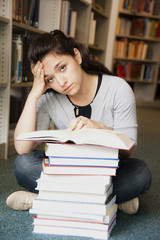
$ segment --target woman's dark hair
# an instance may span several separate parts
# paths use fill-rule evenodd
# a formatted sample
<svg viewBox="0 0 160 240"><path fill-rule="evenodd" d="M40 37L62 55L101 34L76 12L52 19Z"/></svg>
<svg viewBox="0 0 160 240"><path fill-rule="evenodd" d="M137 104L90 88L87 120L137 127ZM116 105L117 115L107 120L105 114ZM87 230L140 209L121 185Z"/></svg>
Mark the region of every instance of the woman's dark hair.
<svg viewBox="0 0 160 240"><path fill-rule="evenodd" d="M47 54L52 52L59 55L69 55L73 57L75 56L74 49L75 48L77 48L80 52L82 58L82 62L81 66L83 70L87 73L92 74L100 74L115 75L109 71L103 64L97 61L91 59L89 53L88 49L83 45L77 42L72 38L71 37L67 37L62 31L58 30L54 30L49 33L45 33L36 38L32 43L29 49L28 55L29 61L35 64L39 61L41 61Z"/></svg>

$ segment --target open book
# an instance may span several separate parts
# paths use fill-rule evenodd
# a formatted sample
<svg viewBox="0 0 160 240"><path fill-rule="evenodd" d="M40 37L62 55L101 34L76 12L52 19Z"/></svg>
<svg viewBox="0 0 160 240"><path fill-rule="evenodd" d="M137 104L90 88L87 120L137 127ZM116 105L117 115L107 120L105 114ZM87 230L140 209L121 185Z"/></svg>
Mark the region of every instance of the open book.
<svg viewBox="0 0 160 240"><path fill-rule="evenodd" d="M129 150L134 144L134 143L128 136L123 133L120 133L109 130L103 129L99 129L83 128L83 129L72 131L68 129L64 130L43 130L31 132L24 133L20 135L15 139L18 140L28 140L32 141L49 142L57 142L66 143L71 141L72 142L76 144L84 145L87 144L92 145L96 145L113 148L120 149L124 149Z"/></svg>

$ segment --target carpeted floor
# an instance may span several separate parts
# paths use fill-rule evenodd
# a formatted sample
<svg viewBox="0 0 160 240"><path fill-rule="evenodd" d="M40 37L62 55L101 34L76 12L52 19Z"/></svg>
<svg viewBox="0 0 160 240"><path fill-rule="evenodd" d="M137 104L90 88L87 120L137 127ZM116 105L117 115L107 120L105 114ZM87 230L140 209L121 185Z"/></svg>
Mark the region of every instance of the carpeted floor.
<svg viewBox="0 0 160 240"><path fill-rule="evenodd" d="M145 160L148 164L152 172L153 178L152 184L148 193L140 197L140 208L138 214L131 216L118 211L117 223L110 237L110 240L160 240L160 195L159 191L160 177L160 109L156 108L151 109L143 108L138 108L137 111L139 128L138 141L138 145L135 150L133 156ZM32 234L32 218L33 216L27 211L20 212L12 210L6 207L5 201L8 195L14 191L21 189L16 182L13 171L14 157L13 157L8 160L0 160L0 240L52 240L50 239L58 240L64 240L85 239L83 238L64 237L58 236L38 235Z"/></svg>

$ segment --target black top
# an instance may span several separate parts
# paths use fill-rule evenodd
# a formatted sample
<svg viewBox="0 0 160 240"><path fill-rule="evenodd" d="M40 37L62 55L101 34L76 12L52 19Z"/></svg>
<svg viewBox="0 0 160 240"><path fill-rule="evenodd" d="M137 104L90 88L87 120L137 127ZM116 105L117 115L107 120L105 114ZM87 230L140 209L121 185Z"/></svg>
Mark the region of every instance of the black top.
<svg viewBox="0 0 160 240"><path fill-rule="evenodd" d="M89 118L91 117L92 109L90 104L92 103L96 96L100 87L102 80L102 75L98 75L98 80L97 89L94 97L91 103L85 106L79 106L72 103L68 96L67 96L70 102L73 104L74 108L75 117L83 116Z"/></svg>

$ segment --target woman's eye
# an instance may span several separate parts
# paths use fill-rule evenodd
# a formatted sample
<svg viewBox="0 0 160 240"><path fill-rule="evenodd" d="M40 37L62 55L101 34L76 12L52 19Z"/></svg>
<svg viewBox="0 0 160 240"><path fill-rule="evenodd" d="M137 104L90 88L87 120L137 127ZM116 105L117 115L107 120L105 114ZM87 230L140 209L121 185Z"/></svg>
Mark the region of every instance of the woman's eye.
<svg viewBox="0 0 160 240"><path fill-rule="evenodd" d="M66 67L66 65L64 65L60 67L60 71L64 71Z"/></svg>
<svg viewBox="0 0 160 240"><path fill-rule="evenodd" d="M47 83L51 83L53 81L53 77L52 77L48 79L47 78Z"/></svg>

